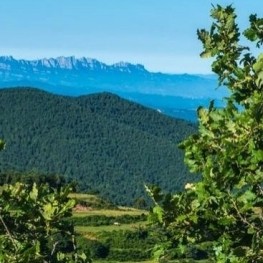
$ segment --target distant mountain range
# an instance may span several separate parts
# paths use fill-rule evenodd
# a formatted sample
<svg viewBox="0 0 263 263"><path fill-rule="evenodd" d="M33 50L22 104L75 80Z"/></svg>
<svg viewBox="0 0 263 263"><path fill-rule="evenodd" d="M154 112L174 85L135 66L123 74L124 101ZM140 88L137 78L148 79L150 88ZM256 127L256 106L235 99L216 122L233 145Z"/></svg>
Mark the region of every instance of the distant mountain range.
<svg viewBox="0 0 263 263"><path fill-rule="evenodd" d="M5 150L0 152L0 171L4 172L11 171L37 171L51 174L55 173L76 179L79 183L79 188L83 191L95 190L116 203L123 204L132 204L135 199L145 195L144 184L157 184L165 190L172 192L182 189L187 182L193 181L195 177L190 175L183 161L183 152L176 147L183 139L196 132L196 126L190 122L175 119L143 106L123 99L118 96L108 93L94 94L86 96L72 97L51 94L37 89L0 89L0 138L6 142Z"/></svg>
<svg viewBox="0 0 263 263"><path fill-rule="evenodd" d="M173 116L194 120L195 118L195 109L200 105L207 105L211 99L215 99L219 102L227 94L225 89L221 88L216 90L217 86L217 81L214 75L169 74L148 72L143 65L122 62L111 65L108 65L95 59L68 57L63 57L34 60L15 59L11 56L0 56L0 87L33 86L57 94L63 95L76 96L107 91L120 95L122 97L142 104Z"/></svg>

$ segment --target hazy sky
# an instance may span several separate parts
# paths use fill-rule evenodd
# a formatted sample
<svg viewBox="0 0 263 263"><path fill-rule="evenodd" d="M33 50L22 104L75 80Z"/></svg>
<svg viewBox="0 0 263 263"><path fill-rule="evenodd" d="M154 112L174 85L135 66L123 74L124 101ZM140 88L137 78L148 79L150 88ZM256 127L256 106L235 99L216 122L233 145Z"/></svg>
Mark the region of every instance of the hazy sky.
<svg viewBox="0 0 263 263"><path fill-rule="evenodd" d="M121 61L144 64L148 70L176 73L210 73L209 61L198 58L202 47L196 36L196 28L209 28L211 21L209 14L212 2L224 5L233 4L237 11L240 27L244 28L248 23L249 13L256 13L263 18L263 0L233 0L229 1L197 0L0 0L0 55L11 55L17 58L33 59L37 58L75 55L77 57L83 56L97 59L109 64Z"/></svg>

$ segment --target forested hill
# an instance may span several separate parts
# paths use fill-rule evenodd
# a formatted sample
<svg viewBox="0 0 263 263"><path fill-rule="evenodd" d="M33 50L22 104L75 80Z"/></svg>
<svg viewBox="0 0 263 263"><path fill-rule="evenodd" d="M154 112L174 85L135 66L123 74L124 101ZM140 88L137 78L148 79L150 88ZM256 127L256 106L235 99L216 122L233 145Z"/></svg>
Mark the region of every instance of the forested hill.
<svg viewBox="0 0 263 263"><path fill-rule="evenodd" d="M144 182L157 184L169 191L175 191L181 188L187 181L191 181L191 177L185 178L188 174L187 170L183 163L183 154L177 147L178 142L196 130L195 126L185 121L173 119L158 112L128 101L109 93L104 93L78 97L68 97L55 95L31 88L7 89L0 90L0 137L6 141L6 150L0 153L0 166L2 171L11 170L21 171L36 170L41 172L56 173L77 179L81 190L87 191L96 190L102 195L117 203L126 204L132 204L134 200L144 194Z"/></svg>

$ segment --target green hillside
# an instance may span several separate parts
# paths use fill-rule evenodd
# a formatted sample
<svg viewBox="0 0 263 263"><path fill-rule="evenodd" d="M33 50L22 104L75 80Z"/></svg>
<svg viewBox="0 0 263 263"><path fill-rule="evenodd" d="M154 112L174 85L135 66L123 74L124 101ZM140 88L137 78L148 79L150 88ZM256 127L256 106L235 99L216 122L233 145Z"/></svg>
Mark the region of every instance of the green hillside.
<svg viewBox="0 0 263 263"><path fill-rule="evenodd" d="M184 138L193 133L196 129L194 125L182 120L177 120L163 115L155 111L125 100L113 94L104 93L78 97L67 97L50 94L36 89L29 88L19 89L6 89L0 90L0 137L6 141L6 150L0 154L0 166L3 171L11 170L20 171L36 170L45 173L57 173L77 180L81 191L97 191L103 196L119 204L132 204L135 199L144 195L144 183L152 183L160 185L164 189L174 192L182 187L190 178L185 177L189 174L183 163L183 153L177 149L177 144Z"/></svg>

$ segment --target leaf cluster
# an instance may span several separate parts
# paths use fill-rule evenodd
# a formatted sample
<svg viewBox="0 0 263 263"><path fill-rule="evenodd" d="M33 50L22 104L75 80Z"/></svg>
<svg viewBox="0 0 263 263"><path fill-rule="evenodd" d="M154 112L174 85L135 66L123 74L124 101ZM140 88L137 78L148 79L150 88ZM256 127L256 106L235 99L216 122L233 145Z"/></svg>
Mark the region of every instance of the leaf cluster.
<svg viewBox="0 0 263 263"><path fill-rule="evenodd" d="M256 58L249 52L249 47L243 47L239 45L241 35L235 21L236 15L233 6L222 7L214 6L210 14L214 20L210 30L198 30L198 36L203 44L204 50L201 54L202 57L213 57L212 70L218 75L219 83L226 85L230 92L230 96L226 98L226 107L221 109L216 108L212 101L208 109L200 107L198 111L199 121L199 132L185 140L180 146L185 152L185 161L191 172L202 173L202 179L196 183L189 183L185 185L185 192L175 195L160 195L154 189L150 189L153 199L157 201L157 206L153 212L156 222L170 232L166 236L169 243L163 250L180 249L181 255L185 257L185 252L191 244L196 248L205 247L203 250L212 262L263 262L263 219L262 215L263 203L263 114L262 107L263 97L262 82L263 72L262 54ZM257 41L257 47L262 46L262 20L253 15L250 18L250 28L245 31L243 35L253 41Z"/></svg>
<svg viewBox="0 0 263 263"><path fill-rule="evenodd" d="M71 216L71 210L75 204L74 200L67 198L71 189L69 186L56 190L45 185L26 185L19 182L14 185L5 185L2 190L0 198L0 262L19 262L23 263L30 262L75 263L80 263L89 262L87 256L78 252L76 248L73 225L65 219Z"/></svg>

